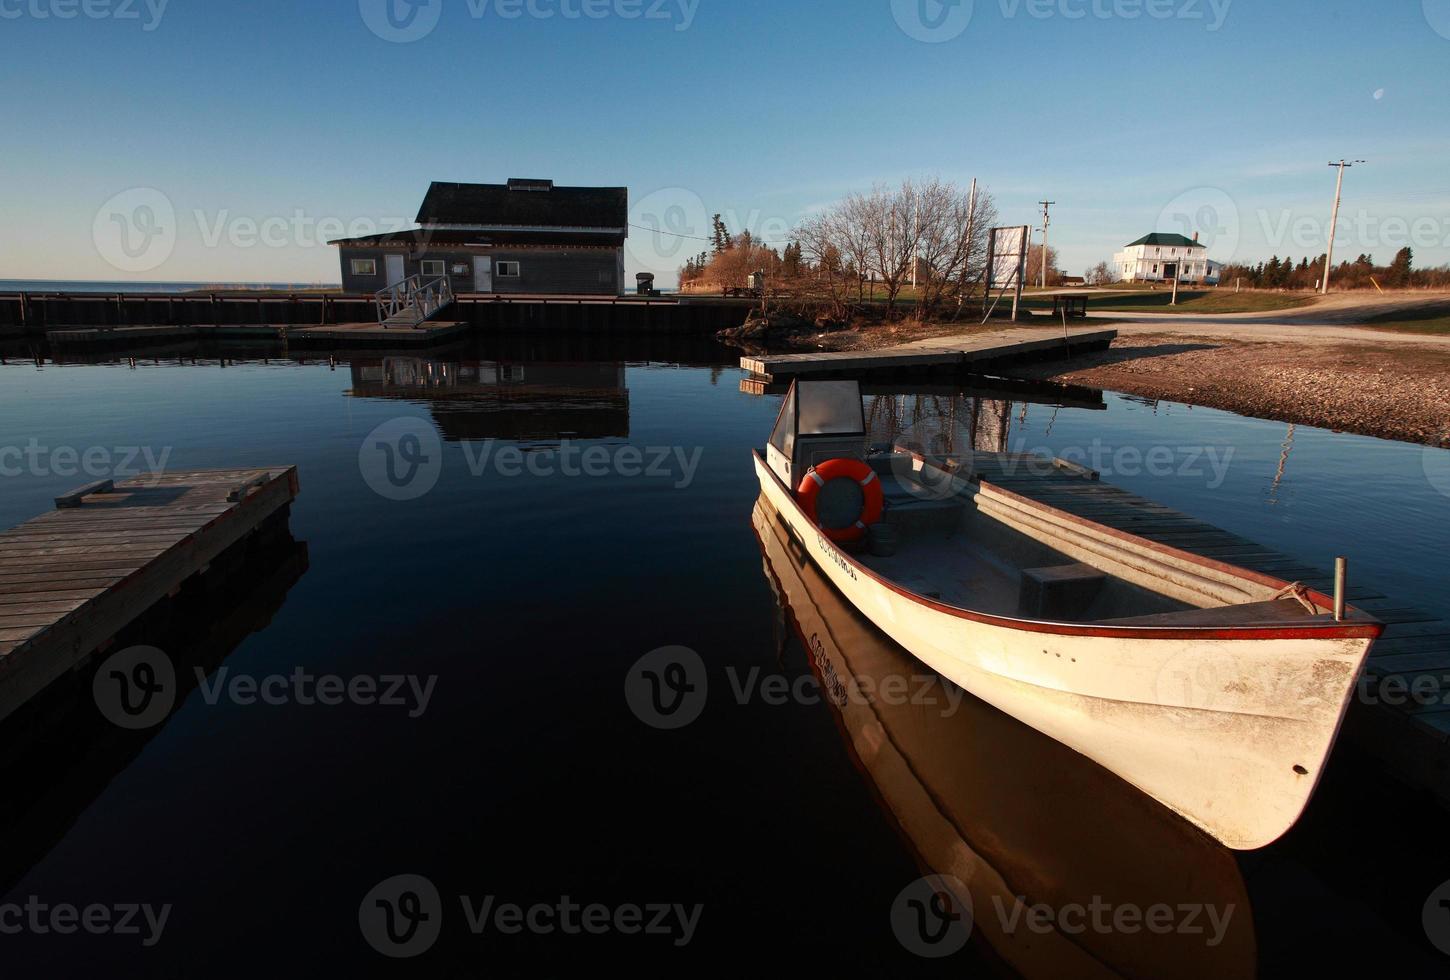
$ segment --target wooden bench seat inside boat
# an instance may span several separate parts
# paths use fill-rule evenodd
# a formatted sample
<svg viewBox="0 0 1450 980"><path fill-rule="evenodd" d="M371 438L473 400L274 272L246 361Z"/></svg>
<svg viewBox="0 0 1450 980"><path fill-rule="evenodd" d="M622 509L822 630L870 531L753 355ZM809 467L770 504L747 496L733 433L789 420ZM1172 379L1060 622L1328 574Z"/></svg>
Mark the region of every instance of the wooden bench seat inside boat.
<svg viewBox="0 0 1450 980"><path fill-rule="evenodd" d="M1298 601L1291 599L1191 609L1180 611L1098 621L1105 625L1160 626L1303 625L1307 622L1333 621L1332 613L1310 614Z"/></svg>
<svg viewBox="0 0 1450 980"><path fill-rule="evenodd" d="M1106 580L1106 574L1093 566L1081 562L1047 567L1023 569L1018 614L1032 619L1047 620L1075 619L1084 615L1096 600Z"/></svg>

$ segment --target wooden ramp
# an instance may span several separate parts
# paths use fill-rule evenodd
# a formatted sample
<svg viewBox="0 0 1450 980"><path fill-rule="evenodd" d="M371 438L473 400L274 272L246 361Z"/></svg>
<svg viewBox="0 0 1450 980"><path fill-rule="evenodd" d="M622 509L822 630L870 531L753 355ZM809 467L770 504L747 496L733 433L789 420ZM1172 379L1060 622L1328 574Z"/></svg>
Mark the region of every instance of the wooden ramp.
<svg viewBox="0 0 1450 980"><path fill-rule="evenodd" d="M1388 625L1384 635L1372 647L1345 730L1346 740L1387 763L1403 778L1436 794L1445 805L1450 805L1450 623L1435 614L1371 589L1354 586L1352 555L1347 601ZM1331 596L1335 585L1331 573L1117 487L1097 481L1095 474L1070 464L1043 466L1043 459L1028 454L975 453L972 468L981 480L1073 514L1147 539L1308 586ZM1410 695L1417 689L1427 693L1419 699Z"/></svg>
<svg viewBox="0 0 1450 980"><path fill-rule="evenodd" d="M1075 353L1106 349L1117 336L1117 330L1065 331L1060 327L1030 327L924 340L876 350L745 356L740 359L741 368L766 381L811 374L860 373L875 371L920 368L980 369L1025 360L1041 360L1068 357Z"/></svg>
<svg viewBox="0 0 1450 980"><path fill-rule="evenodd" d="M57 509L0 534L0 720L9 715L58 677L109 642L114 635L289 503L299 493L295 466L273 468L177 472L114 484L104 480L56 499Z"/></svg>

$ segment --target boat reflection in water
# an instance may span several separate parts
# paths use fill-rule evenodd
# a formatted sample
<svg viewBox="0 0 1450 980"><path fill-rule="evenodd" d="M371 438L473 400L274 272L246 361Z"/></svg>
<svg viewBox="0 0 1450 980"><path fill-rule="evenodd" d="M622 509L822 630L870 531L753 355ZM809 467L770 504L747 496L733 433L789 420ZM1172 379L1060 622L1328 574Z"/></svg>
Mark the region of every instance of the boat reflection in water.
<svg viewBox="0 0 1450 980"><path fill-rule="evenodd" d="M523 362L480 360L445 361L413 357L389 357L373 360L356 360L351 363L352 388L349 394L355 397L390 398L426 402L446 441L494 439L528 441L535 440L627 438L629 434L629 401L624 362Z"/></svg>
<svg viewBox="0 0 1450 980"><path fill-rule="evenodd" d="M943 882L965 882L960 901L973 910L973 933L1016 972L1029 976L1248 976L1255 972L1256 936L1245 882L1231 852L1130 785L1073 750L949 684L868 622L833 588L762 495L752 517L772 588L802 642L826 703L830 704L849 751L920 862Z"/></svg>

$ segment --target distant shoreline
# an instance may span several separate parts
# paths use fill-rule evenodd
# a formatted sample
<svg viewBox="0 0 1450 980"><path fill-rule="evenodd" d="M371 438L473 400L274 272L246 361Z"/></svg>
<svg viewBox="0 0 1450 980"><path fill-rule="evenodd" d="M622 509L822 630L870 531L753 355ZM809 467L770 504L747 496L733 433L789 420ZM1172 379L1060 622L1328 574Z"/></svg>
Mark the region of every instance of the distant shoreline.
<svg viewBox="0 0 1450 980"><path fill-rule="evenodd" d="M323 283L205 282L150 281L0 279L0 292L60 292L135 293L139 292L176 293L223 291L300 291L341 290L341 284Z"/></svg>

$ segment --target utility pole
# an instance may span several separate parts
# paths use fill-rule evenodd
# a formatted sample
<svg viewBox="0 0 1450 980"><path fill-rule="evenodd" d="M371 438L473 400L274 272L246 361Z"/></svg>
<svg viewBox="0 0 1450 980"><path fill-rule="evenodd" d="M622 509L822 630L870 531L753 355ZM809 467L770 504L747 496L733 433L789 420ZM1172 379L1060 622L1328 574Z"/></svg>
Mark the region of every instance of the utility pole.
<svg viewBox="0 0 1450 980"><path fill-rule="evenodd" d="M1047 285L1048 249L1048 230L1050 222L1049 207L1057 202L1044 200L1039 202L1043 208L1043 248L1041 268L1041 287L1045 289Z"/></svg>
<svg viewBox="0 0 1450 980"><path fill-rule="evenodd" d="M1363 160L1346 161L1342 159L1336 163L1331 161L1328 166L1338 168L1335 197L1332 212L1328 238L1324 272L1322 279L1320 293L1327 295L1329 286L1335 235L1337 226L1337 219L1340 206L1344 172L1345 168L1367 162Z"/></svg>

